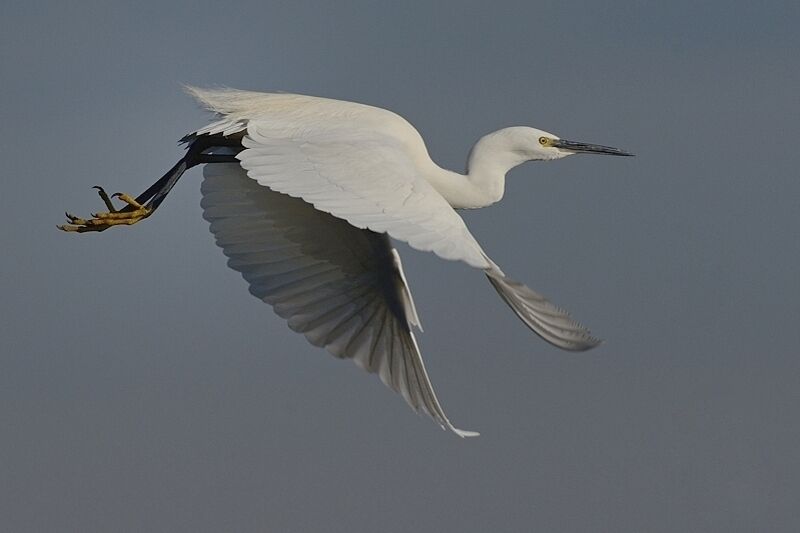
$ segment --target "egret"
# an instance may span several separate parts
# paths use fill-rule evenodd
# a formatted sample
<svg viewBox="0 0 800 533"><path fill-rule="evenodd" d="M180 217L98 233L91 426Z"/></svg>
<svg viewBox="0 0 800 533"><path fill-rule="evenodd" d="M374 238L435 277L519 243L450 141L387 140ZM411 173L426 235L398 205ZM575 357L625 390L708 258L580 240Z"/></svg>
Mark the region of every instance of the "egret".
<svg viewBox="0 0 800 533"><path fill-rule="evenodd" d="M292 329L339 358L350 359L400 394L414 410L426 413L442 427L464 437L479 434L454 428L436 397L413 332L420 322L397 250L392 245L390 237L448 260L458 260L482 271L503 300L528 327L546 341L566 351L584 351L600 343L590 332L538 293L507 276L479 245L455 210L487 207L503 198L506 172L527 161L559 159L581 153L627 156L633 155L616 148L566 140L545 131L521 126L502 129L481 138L470 151L466 175L446 170L432 162L420 133L407 121L391 111L358 103L294 94L186 87L188 92L217 117L215 121L183 137L188 150L175 166L137 197L119 193L110 196L100 187L96 187L108 211L81 218L67 213L68 223L58 227L67 232L97 232L119 225L132 225L152 215L186 170L203 163L202 209L218 245L248 283L251 294L271 305ZM126 204L117 210L113 197Z"/></svg>

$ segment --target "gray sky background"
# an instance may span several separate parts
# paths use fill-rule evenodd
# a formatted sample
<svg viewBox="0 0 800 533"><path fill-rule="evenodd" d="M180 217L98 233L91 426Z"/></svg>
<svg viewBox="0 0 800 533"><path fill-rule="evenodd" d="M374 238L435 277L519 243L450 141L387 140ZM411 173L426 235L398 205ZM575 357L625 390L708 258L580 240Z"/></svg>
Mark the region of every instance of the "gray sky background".
<svg viewBox="0 0 800 533"><path fill-rule="evenodd" d="M796 2L386 2L201 2L8 2L0 15L0 141L3 152L0 245L0 517L3 531L384 531L625 531L800 531L800 389L799 178L800 100L800 5ZM418 127L438 163L461 171L472 142L491 130L520 123L539 127L565 137L628 148L637 158L582 157L514 169L502 204L463 215L474 234L503 269L563 306L608 342L580 356L551 348L524 328L477 271L400 246L425 331L419 338L435 388L455 425L483 433L479 439L459 440L413 412L375 378L310 346L254 297L217 249L199 208L199 169L187 174L156 216L133 228L82 236L57 233L64 209L84 214L101 206L90 185L137 194L178 160L177 139L209 118L181 91L181 83L292 91L360 101L393 109Z"/></svg>

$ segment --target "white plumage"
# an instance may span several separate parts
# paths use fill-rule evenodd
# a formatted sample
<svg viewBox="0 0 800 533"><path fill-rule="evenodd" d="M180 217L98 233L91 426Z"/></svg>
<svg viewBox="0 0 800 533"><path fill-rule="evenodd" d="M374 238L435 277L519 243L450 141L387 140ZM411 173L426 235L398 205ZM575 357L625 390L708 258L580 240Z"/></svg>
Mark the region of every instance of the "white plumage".
<svg viewBox="0 0 800 533"><path fill-rule="evenodd" d="M528 327L556 347L576 351L589 349L599 343L589 332L533 290L507 277L485 253L454 209L487 207L503 197L506 171L526 161L559 159L577 153L632 155L614 148L564 140L547 132L527 127L509 127L484 136L472 147L465 176L441 168L431 160L421 136L405 119L389 111L357 103L290 94L188 88L189 92L218 116L218 120L184 137L189 150L167 173L135 198L125 194L108 195L100 186L96 188L109 211L85 219L67 213L68 224L58 227L66 232L99 232L115 226L132 225L151 216L187 169L204 163L203 213L232 267L248 281L251 293L271 305L292 329L303 334L310 342L373 373L404 398L410 406L431 416L437 423L463 437L478 433L458 430L450 423L432 388L412 328L420 323L397 251L392 247L389 236L449 260L458 260L483 271L502 298ZM111 200L114 195L128 205L116 210Z"/></svg>
<svg viewBox="0 0 800 533"><path fill-rule="evenodd" d="M506 171L530 159L556 159L584 150L629 155L614 149L564 141L547 132L523 127L509 128L486 136L472 149L467 176L447 171L433 163L418 132L406 120L390 111L360 104L299 95L188 88L191 93L220 119L186 137L190 140L206 134L241 135L244 149L236 155L241 164L205 165L202 207L219 244L230 258L229 265L244 275L253 294L271 305L291 328L338 357L350 359L402 395L412 408L426 412L443 427L463 436L478 434L454 429L436 398L411 328L419 323L397 252L386 235L446 259L459 260L484 271L497 291L524 323L547 341L566 350L586 350L600 342L567 315L531 289L508 278L484 252L454 209L488 206L502 197Z"/></svg>

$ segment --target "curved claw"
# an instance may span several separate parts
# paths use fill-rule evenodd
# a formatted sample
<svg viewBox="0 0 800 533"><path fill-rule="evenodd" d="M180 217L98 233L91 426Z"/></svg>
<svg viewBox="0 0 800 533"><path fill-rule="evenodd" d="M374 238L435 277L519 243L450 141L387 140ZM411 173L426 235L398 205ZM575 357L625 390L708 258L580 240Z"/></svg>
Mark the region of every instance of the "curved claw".
<svg viewBox="0 0 800 533"><path fill-rule="evenodd" d="M140 204L136 199L125 193L116 193L110 197L101 186L94 186L101 198L108 208L107 212L92 213L88 219L81 218L70 213L64 212L69 224L57 226L63 231L80 233L102 231L116 225L133 225L150 216L153 212L153 208ZM113 205L110 198L118 198L129 206L126 210L117 210Z"/></svg>
<svg viewBox="0 0 800 533"><path fill-rule="evenodd" d="M118 210L114 206L104 188L97 185L92 187L98 191L98 193L109 212L115 212Z"/></svg>

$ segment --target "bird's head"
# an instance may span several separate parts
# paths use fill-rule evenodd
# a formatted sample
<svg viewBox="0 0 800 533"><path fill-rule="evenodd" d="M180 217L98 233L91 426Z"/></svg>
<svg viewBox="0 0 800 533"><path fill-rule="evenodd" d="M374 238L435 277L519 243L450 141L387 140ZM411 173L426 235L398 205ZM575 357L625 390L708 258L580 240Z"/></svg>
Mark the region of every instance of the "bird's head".
<svg viewBox="0 0 800 533"><path fill-rule="evenodd" d="M617 148L562 139L551 133L531 127L518 126L503 129L490 135L496 137L495 142L499 141L499 145L505 145L505 149L512 151L519 157L527 161L540 160L551 160L560 159L573 154L603 154L621 156L632 156L632 154Z"/></svg>

